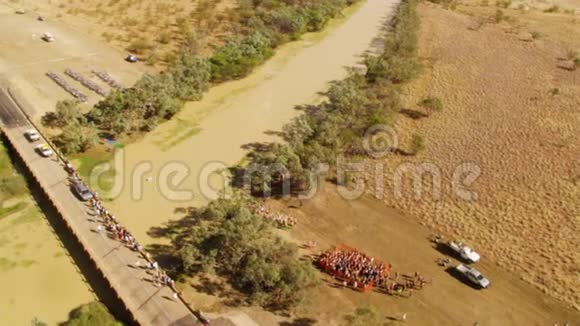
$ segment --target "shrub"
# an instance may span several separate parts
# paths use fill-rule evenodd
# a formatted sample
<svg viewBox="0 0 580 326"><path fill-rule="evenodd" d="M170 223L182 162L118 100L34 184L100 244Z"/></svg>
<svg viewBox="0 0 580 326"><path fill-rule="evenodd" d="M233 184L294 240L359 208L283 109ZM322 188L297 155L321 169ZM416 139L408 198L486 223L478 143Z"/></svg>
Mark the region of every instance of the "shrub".
<svg viewBox="0 0 580 326"><path fill-rule="evenodd" d="M128 50L138 55L144 54L147 51L153 48L153 44L151 42L144 38L139 38L130 43L127 49Z"/></svg>
<svg viewBox="0 0 580 326"><path fill-rule="evenodd" d="M411 143L411 153L415 155L417 154L424 149L424 139L421 135L415 134L412 136Z"/></svg>
<svg viewBox="0 0 580 326"><path fill-rule="evenodd" d="M417 104L427 110L430 113L437 111L441 111L443 108L443 104L440 98L436 97L426 97Z"/></svg>
<svg viewBox="0 0 580 326"><path fill-rule="evenodd" d="M556 13L560 11L560 10L559 6L555 5L552 6L544 10L545 13Z"/></svg>
<svg viewBox="0 0 580 326"><path fill-rule="evenodd" d="M506 19L506 17L503 11L499 9L495 11L494 19L496 23L500 23L502 21Z"/></svg>
<svg viewBox="0 0 580 326"><path fill-rule="evenodd" d="M542 33L541 33L537 31L533 31L532 30L531 35L533 39L538 39L542 37Z"/></svg>
<svg viewBox="0 0 580 326"><path fill-rule="evenodd" d="M510 7L512 3L512 1L510 0L501 0L503 1L498 1L496 2L496 6L499 7L506 9Z"/></svg>
<svg viewBox="0 0 580 326"><path fill-rule="evenodd" d="M352 314L345 316L345 326L358 326L375 325L379 325L386 324L381 320L383 319L376 310L376 308L372 306L365 306L363 307L359 307L354 310Z"/></svg>
<svg viewBox="0 0 580 326"><path fill-rule="evenodd" d="M102 303L98 302L91 302L91 303L83 305L71 311L69 315L69 320L63 323L64 326L89 326L93 325L108 326L121 326L122 324L116 320Z"/></svg>

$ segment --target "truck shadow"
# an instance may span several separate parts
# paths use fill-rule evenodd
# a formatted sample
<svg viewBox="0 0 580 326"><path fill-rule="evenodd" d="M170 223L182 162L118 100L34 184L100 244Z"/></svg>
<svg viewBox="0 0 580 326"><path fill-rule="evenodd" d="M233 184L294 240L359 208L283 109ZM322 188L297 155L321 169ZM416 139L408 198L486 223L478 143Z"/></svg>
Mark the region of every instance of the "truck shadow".
<svg viewBox="0 0 580 326"><path fill-rule="evenodd" d="M470 262L463 258L457 253L450 248L447 244L440 242L439 243L435 243L434 248L436 250L442 254L446 256L448 256L466 265L471 264Z"/></svg>
<svg viewBox="0 0 580 326"><path fill-rule="evenodd" d="M455 269L454 265L453 267L449 267L445 269L446 273L447 273L459 281L475 290L479 290L482 289L478 286L469 281L466 276L465 276Z"/></svg>

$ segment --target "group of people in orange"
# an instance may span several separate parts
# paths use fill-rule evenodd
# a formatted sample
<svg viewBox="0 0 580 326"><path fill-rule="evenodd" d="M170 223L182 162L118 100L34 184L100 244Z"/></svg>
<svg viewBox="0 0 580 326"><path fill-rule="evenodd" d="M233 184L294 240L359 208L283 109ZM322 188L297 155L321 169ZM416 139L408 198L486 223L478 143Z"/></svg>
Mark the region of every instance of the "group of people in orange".
<svg viewBox="0 0 580 326"><path fill-rule="evenodd" d="M362 290L367 290L373 287L377 287L388 294L393 295L403 295L412 296L413 290L419 290L428 282L417 272L412 275L408 275L396 273L391 274L391 265L383 263L355 249L346 246L342 246L320 253L316 259L316 264L325 271L341 282L344 287L351 287Z"/></svg>
<svg viewBox="0 0 580 326"><path fill-rule="evenodd" d="M373 286L382 284L388 277L391 266L378 261L355 249L345 250L338 247L333 250L327 251L320 254L317 260L317 264L327 272L343 282L344 286L352 286L356 288L367 289Z"/></svg>
<svg viewBox="0 0 580 326"><path fill-rule="evenodd" d="M261 204L257 209L257 214L263 217L272 221L279 227L292 227L297 224L297 219L289 215L278 212L273 212L267 208L265 204Z"/></svg>

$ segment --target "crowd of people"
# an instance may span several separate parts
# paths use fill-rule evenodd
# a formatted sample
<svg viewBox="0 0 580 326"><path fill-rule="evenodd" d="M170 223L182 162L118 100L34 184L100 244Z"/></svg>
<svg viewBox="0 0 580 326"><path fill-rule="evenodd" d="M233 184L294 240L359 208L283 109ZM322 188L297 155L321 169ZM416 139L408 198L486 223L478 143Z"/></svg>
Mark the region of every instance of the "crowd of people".
<svg viewBox="0 0 580 326"><path fill-rule="evenodd" d="M149 270L148 274L152 275L152 281L155 286L169 286L174 292L174 297L178 296L177 295L174 281L163 271L159 267L157 262L150 259L148 254L144 252L143 247L139 244L135 238L126 228L122 226L114 215L106 209L99 197L98 193L93 191L90 203L92 209L95 215L99 218L96 232L100 234L105 231L111 238L121 242L147 259L147 264L143 267ZM69 162L65 162L65 170L67 171L72 182L82 182L81 177ZM136 260L135 267L140 267L140 260Z"/></svg>
<svg viewBox="0 0 580 326"><path fill-rule="evenodd" d="M324 270L343 282L343 285L358 288L366 289L370 286L383 284L388 277L391 266L378 261L355 249L351 249L335 248L335 249L323 252L317 257L317 264Z"/></svg>
<svg viewBox="0 0 580 326"><path fill-rule="evenodd" d="M420 290L427 282L423 276L416 272L412 275L401 274L397 273L391 273L391 265L382 263L355 249L344 246L320 253L314 262L322 269L331 275L340 282L345 287L350 287L362 290L366 290L374 287L390 295L412 296L414 290Z"/></svg>
<svg viewBox="0 0 580 326"><path fill-rule="evenodd" d="M98 77L103 81L113 88L119 89L123 89L124 87L110 76L106 71L102 71L92 70L92 73Z"/></svg>
<svg viewBox="0 0 580 326"><path fill-rule="evenodd" d="M278 212L274 212L267 208L265 204L261 204L258 208L256 213L261 216L267 219L272 221L279 227L285 228L292 227L297 224L297 219L289 215Z"/></svg>
<svg viewBox="0 0 580 326"><path fill-rule="evenodd" d="M62 77L55 73L50 71L45 74L54 81L60 86L77 99L82 102L86 102L88 99L86 95L81 92L77 89L69 85Z"/></svg>
<svg viewBox="0 0 580 326"><path fill-rule="evenodd" d="M81 74L71 69L67 68L64 73L73 79L79 82L84 86L96 93L102 96L106 96L107 94L101 87L92 81L86 78Z"/></svg>

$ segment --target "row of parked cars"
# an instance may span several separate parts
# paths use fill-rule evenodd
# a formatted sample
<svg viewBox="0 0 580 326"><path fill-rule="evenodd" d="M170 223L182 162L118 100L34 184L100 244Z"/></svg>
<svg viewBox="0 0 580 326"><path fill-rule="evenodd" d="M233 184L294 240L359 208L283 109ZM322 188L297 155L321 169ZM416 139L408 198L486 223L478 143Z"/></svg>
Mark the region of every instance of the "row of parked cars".
<svg viewBox="0 0 580 326"><path fill-rule="evenodd" d="M80 180L76 180L71 184L71 188L75 195L81 200L85 201L90 200L93 196L93 194L87 186ZM42 143L34 146L35 150L40 156L45 157L51 157L54 153L51 147L46 143ZM27 129L24 134L25 137L29 142L34 143L41 139L39 132L35 129Z"/></svg>

